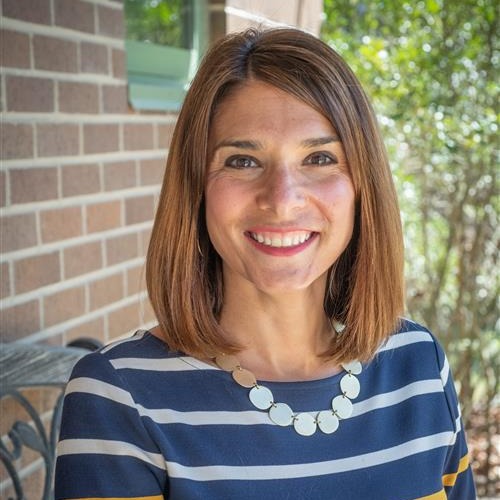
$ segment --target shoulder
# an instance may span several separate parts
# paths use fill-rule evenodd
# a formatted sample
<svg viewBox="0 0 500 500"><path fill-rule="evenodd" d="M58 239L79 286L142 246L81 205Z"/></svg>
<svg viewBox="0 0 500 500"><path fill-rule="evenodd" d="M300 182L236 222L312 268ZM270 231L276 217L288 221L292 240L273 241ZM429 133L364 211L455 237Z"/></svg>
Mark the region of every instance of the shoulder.
<svg viewBox="0 0 500 500"><path fill-rule="evenodd" d="M75 366L66 392L91 392L96 395L110 395L116 400L115 394L122 394L122 401L127 401L129 405L138 404L147 407L157 406L161 404L169 405L168 401L183 393L188 393L193 387L206 383L207 370L215 371L215 367L177 351L171 351L164 342L147 331L139 331L129 338L117 341L82 358Z"/></svg>
<svg viewBox="0 0 500 500"><path fill-rule="evenodd" d="M163 342L145 330L138 330L135 334L130 337L113 342L94 352L90 353L79 360L76 364L71 375L71 379L79 377L87 377L96 378L105 381L109 378L116 378L116 372L120 369L132 368L138 364L142 364L146 366L160 359L175 359L179 357L179 353L169 351L168 346Z"/></svg>
<svg viewBox="0 0 500 500"><path fill-rule="evenodd" d="M377 352L376 358L380 361L390 361L392 365L401 364L407 372L412 369L437 374L438 372L444 386L446 385L449 369L447 358L439 341L433 333L426 327L407 318L402 318L399 327L393 334L392 333L382 345Z"/></svg>
<svg viewBox="0 0 500 500"><path fill-rule="evenodd" d="M435 349L442 349L438 340L434 334L426 327L407 318L401 318L398 329L389 336L379 349L378 352L395 349L406 346L418 346L423 347L427 345Z"/></svg>

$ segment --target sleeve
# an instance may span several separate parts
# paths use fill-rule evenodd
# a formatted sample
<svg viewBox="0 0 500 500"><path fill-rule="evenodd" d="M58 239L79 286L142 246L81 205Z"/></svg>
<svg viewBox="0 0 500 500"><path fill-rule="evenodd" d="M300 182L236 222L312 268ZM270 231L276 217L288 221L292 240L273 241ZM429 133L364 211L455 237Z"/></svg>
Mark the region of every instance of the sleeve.
<svg viewBox="0 0 500 500"><path fill-rule="evenodd" d="M77 363L66 388L58 447L55 475L55 500L88 498L97 499L117 498L161 500L167 490L167 478L165 461L147 428L147 424L121 378L103 354L96 352L86 356Z"/></svg>
<svg viewBox="0 0 500 500"><path fill-rule="evenodd" d="M443 474L443 486L448 500L476 500L476 495L472 472L470 465L465 433L463 426L459 404L452 376L446 355L437 341L436 342L437 355L440 369L440 374L444 389L444 392L453 422L455 429L455 440L450 445L444 465Z"/></svg>

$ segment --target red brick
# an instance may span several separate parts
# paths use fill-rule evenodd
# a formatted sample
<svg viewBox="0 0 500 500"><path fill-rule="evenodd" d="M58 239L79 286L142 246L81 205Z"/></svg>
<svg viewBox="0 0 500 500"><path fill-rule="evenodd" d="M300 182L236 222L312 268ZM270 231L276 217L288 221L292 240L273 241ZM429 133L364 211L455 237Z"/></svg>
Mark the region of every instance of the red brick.
<svg viewBox="0 0 500 500"><path fill-rule="evenodd" d="M99 317L89 321L75 327L69 329L65 331L65 343L67 344L75 340L85 338L90 338L95 339L99 341L104 344L106 340L104 322L104 317Z"/></svg>
<svg viewBox="0 0 500 500"><path fill-rule="evenodd" d="M42 287L60 281L60 271L59 252L51 252L53 253L39 255L19 260L14 262L14 273L15 291L17 294L22 293Z"/></svg>
<svg viewBox="0 0 500 500"><path fill-rule="evenodd" d="M45 476L45 472L42 467L41 467L26 475L28 476L23 477L22 483L23 487L23 492L26 498L40 498L43 493L44 480Z"/></svg>
<svg viewBox="0 0 500 500"><path fill-rule="evenodd" d="M108 239L106 242L106 259L107 265L112 265L139 257L138 256L138 243L136 234L132 233Z"/></svg>
<svg viewBox="0 0 500 500"><path fill-rule="evenodd" d="M150 124L147 123L143 124L124 124L124 146L125 150L129 150L154 149L154 137L153 126Z"/></svg>
<svg viewBox="0 0 500 500"><path fill-rule="evenodd" d="M4 67L29 68L31 64L30 49L30 43L29 36L25 34L8 30L1 30L0 35L2 42L0 45L0 65Z"/></svg>
<svg viewBox="0 0 500 500"><path fill-rule="evenodd" d="M94 12L94 6L90 3L85 3L79 0L55 0L54 8L55 10L55 23L56 25L75 30L91 33L95 33Z"/></svg>
<svg viewBox="0 0 500 500"><path fill-rule="evenodd" d="M1 133L1 145L2 159L6 160L8 159L31 158L34 156L33 127L29 124L18 124L0 123Z"/></svg>
<svg viewBox="0 0 500 500"><path fill-rule="evenodd" d="M103 99L103 111L106 113L128 113L128 102L127 87L124 85L105 85L102 87Z"/></svg>
<svg viewBox="0 0 500 500"><path fill-rule="evenodd" d="M158 124L157 126L158 138L158 142L157 147L163 149L167 149L169 148L175 126L175 124Z"/></svg>
<svg viewBox="0 0 500 500"><path fill-rule="evenodd" d="M3 9L2 15L6 17L38 24L51 24L50 11L50 0L4 0L2 5Z"/></svg>
<svg viewBox="0 0 500 500"><path fill-rule="evenodd" d="M4 253L34 246L37 244L36 227L36 218L34 213L29 213L0 217L1 224L0 227L0 244L2 253Z"/></svg>
<svg viewBox="0 0 500 500"><path fill-rule="evenodd" d="M78 72L77 59L77 46L75 42L39 35L34 35L33 40L33 45L35 61L35 68L44 70L74 73Z"/></svg>
<svg viewBox="0 0 500 500"><path fill-rule="evenodd" d="M51 337L45 338L43 339L43 343L44 345L53 346L65 346L64 335L63 333L55 333L50 336Z"/></svg>
<svg viewBox="0 0 500 500"><path fill-rule="evenodd" d="M60 392L58 388L43 388L40 395L41 411L47 412L53 410ZM56 334L47 339L44 339L43 343L46 345L57 346L63 345L62 340L62 335ZM44 420L47 425L48 422L45 416Z"/></svg>
<svg viewBox="0 0 500 500"><path fill-rule="evenodd" d="M25 336L36 332L40 330L39 303L37 299L8 308L1 310L2 322L2 340L6 342L10 341L19 340Z"/></svg>
<svg viewBox="0 0 500 500"><path fill-rule="evenodd" d="M0 434L4 438L7 433L17 421L29 422L31 419L25 408L13 399L11 398L5 398L0 401L0 414L2 417L0 424ZM41 390L37 388L31 389L22 389L20 392L30 403L37 412L42 408L41 396ZM1 498L7 498L6 496Z"/></svg>
<svg viewBox="0 0 500 500"><path fill-rule="evenodd" d="M141 185L157 185L162 183L165 167L165 159L159 159L141 160L140 165L140 181Z"/></svg>
<svg viewBox="0 0 500 500"><path fill-rule="evenodd" d="M133 303L133 304L125 306L108 314L109 335L111 339L115 337L123 335L130 331L135 330L139 327L139 303Z"/></svg>
<svg viewBox="0 0 500 500"><path fill-rule="evenodd" d="M127 162L121 162L104 164L104 186L105 190L118 190L136 186L137 184L135 162L129 161Z"/></svg>
<svg viewBox="0 0 500 500"><path fill-rule="evenodd" d="M79 135L78 126L74 124L52 124L37 124L37 136L38 154L43 157L54 156L77 155L79 152Z"/></svg>
<svg viewBox="0 0 500 500"><path fill-rule="evenodd" d="M50 112L54 111L54 84L50 79L16 76L6 76L6 89L7 111L35 112Z"/></svg>
<svg viewBox="0 0 500 500"><path fill-rule="evenodd" d="M93 204L86 207L87 223L87 232L90 233L103 231L119 227L122 225L121 218L121 203L120 199L115 201L111 201Z"/></svg>
<svg viewBox="0 0 500 500"><path fill-rule="evenodd" d="M2 207L6 205L7 201L7 194L6 190L7 184L6 175L4 171L0 171L0 207Z"/></svg>
<svg viewBox="0 0 500 500"><path fill-rule="evenodd" d="M102 259L101 242L97 241L66 248L63 253L64 257L64 276L66 279L91 272L101 268L102 266Z"/></svg>
<svg viewBox="0 0 500 500"><path fill-rule="evenodd" d="M152 195L130 198L125 201L125 224L128 225L147 221L153 219L154 211L154 199Z"/></svg>
<svg viewBox="0 0 500 500"><path fill-rule="evenodd" d="M82 219L80 207L65 207L65 208L42 211L40 214L40 220L42 240L44 243L57 241L82 235Z"/></svg>
<svg viewBox="0 0 500 500"><path fill-rule="evenodd" d="M123 275L120 273L89 283L90 310L99 309L107 305L118 301L122 299L124 295L123 288Z"/></svg>
<svg viewBox="0 0 500 500"><path fill-rule="evenodd" d="M64 290L44 298L43 302L44 314L44 327L48 327L81 315L85 312L85 293L84 286L70 289Z"/></svg>
<svg viewBox="0 0 500 500"><path fill-rule="evenodd" d="M98 192L101 190L100 185L100 174L98 165L73 165L63 167L62 172L62 193L64 197L81 195Z"/></svg>
<svg viewBox="0 0 500 500"><path fill-rule="evenodd" d="M140 255L145 255L147 251L149 244L149 242L151 237L152 227L149 227L151 228L142 231L139 235L139 247Z"/></svg>
<svg viewBox="0 0 500 500"><path fill-rule="evenodd" d="M117 125L111 124L87 124L83 126L84 140L84 152L87 154L91 154L116 151L119 149L119 130Z"/></svg>
<svg viewBox="0 0 500 500"><path fill-rule="evenodd" d="M117 38L125 38L124 16L123 9L116 9L103 6L98 6L98 33L104 35Z"/></svg>
<svg viewBox="0 0 500 500"><path fill-rule="evenodd" d="M41 201L58 198L58 175L57 168L50 167L48 168L40 168L14 169L10 171L10 178L11 204L17 204Z"/></svg>
<svg viewBox="0 0 500 500"><path fill-rule="evenodd" d="M70 82L59 82L59 111L70 113L99 113L99 96L98 85L90 83Z"/></svg>
<svg viewBox="0 0 500 500"><path fill-rule="evenodd" d="M0 264L0 297L2 299L11 295L9 263L5 262Z"/></svg>
<svg viewBox="0 0 500 500"><path fill-rule="evenodd" d="M80 51L81 59L80 70L85 73L104 74L108 74L109 69L108 66L108 50L106 46L87 42L81 42Z"/></svg>
<svg viewBox="0 0 500 500"><path fill-rule="evenodd" d="M145 323L149 323L156 320L156 317L153 309L149 300L147 299L142 299L141 302L142 321Z"/></svg>
<svg viewBox="0 0 500 500"><path fill-rule="evenodd" d="M112 49L112 72L114 77L124 79L126 78L126 58L124 50L116 49Z"/></svg>
<svg viewBox="0 0 500 500"><path fill-rule="evenodd" d="M138 266L127 270L127 287L126 291L127 295L133 295L145 290L146 290L145 275L145 266Z"/></svg>

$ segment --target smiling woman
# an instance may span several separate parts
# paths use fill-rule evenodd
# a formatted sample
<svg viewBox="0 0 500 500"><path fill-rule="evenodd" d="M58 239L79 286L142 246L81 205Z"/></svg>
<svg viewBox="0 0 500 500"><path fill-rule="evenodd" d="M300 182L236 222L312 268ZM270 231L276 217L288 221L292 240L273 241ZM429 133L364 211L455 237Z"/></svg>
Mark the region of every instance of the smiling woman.
<svg viewBox="0 0 500 500"><path fill-rule="evenodd" d="M276 499L357 500L445 499L473 500L474 490L456 395L446 357L429 330L403 318L402 234L397 201L383 145L371 106L351 70L333 50L312 36L293 29L253 30L226 36L207 54L188 92L174 132L147 259L147 286L159 325L86 357L76 366L66 394L56 477L56 498Z"/></svg>
<svg viewBox="0 0 500 500"><path fill-rule="evenodd" d="M355 197L347 163L341 142L337 139L331 123L322 115L296 98L267 84L256 81L249 81L234 90L224 99L213 120L208 148L213 152L208 168L205 196L206 222L210 240L223 264L224 287L227 297L233 296L232 291L251 284L256 294L262 294L265 301L268 293L294 294L298 290L315 287L314 297L321 297L324 293L328 271L344 250L351 239L354 225Z"/></svg>

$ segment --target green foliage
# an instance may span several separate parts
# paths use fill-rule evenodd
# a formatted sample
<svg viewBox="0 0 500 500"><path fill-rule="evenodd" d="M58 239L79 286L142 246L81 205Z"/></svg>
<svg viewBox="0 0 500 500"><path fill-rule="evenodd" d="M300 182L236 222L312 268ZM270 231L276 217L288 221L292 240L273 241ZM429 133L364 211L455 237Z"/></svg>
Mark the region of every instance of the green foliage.
<svg viewBox="0 0 500 500"><path fill-rule="evenodd" d="M186 25L191 22L191 2L184 0L125 0L124 4L126 16L127 39L181 48L190 48L190 38L186 36L186 31L190 32L189 28L186 30Z"/></svg>
<svg viewBox="0 0 500 500"><path fill-rule="evenodd" d="M347 60L371 96L378 114L396 179L405 230L407 271L407 314L431 327L443 342L450 358L460 390L466 419L473 403L488 403L498 391L498 363L500 344L496 328L499 285L497 266L498 164L498 86L495 82L499 67L497 0L375 0L324 0L325 18L321 36Z"/></svg>

